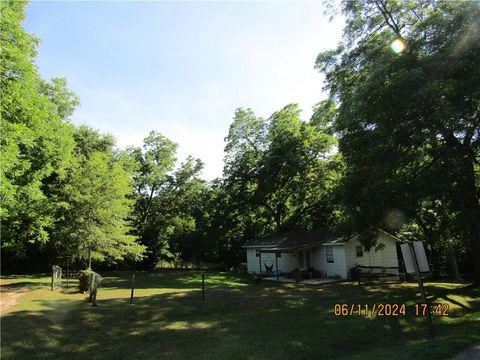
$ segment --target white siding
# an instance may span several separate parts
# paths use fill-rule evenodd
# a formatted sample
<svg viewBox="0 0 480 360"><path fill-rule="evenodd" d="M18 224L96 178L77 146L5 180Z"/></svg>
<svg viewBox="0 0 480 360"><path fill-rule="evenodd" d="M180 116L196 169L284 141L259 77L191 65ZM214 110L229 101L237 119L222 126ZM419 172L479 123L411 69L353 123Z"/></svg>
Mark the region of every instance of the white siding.
<svg viewBox="0 0 480 360"><path fill-rule="evenodd" d="M346 252L346 263L348 270L357 265L372 266L398 267L398 262L396 246L396 240L384 233L379 231L378 234L378 243L384 245L383 249L376 251L373 249L367 252L364 248L363 257L356 257L356 246L362 246L356 237L347 242L345 246ZM391 273L394 270L390 270Z"/></svg>
<svg viewBox="0 0 480 360"><path fill-rule="evenodd" d="M296 255L295 253L282 253L280 258L278 259L279 263L279 270L283 271L284 272L290 272L294 270L297 266L297 262Z"/></svg>
<svg viewBox="0 0 480 360"><path fill-rule="evenodd" d="M344 279L350 277L350 269L356 265L396 267L398 264L396 246L396 240L385 233L378 231L378 242L384 244L384 249L376 251L373 248L370 252L364 251L363 257L356 257L356 251L355 247L360 245L357 236L344 244L326 245L311 249L311 264L314 269L329 277L339 276ZM282 253L278 261L278 267L281 272L292 272L297 266L297 253ZM248 272L260 273L259 264L259 259L255 253L255 248L247 248L247 268ZM265 272L264 262L270 263L269 259L275 261L275 253L262 253L262 272ZM326 263L326 257L325 246L332 246L334 255L334 263Z"/></svg>
<svg viewBox="0 0 480 360"><path fill-rule="evenodd" d="M278 258L278 267L279 271L285 272L289 272L293 271L296 267L296 258L294 253L282 253L280 258ZM246 248L247 258L247 271L251 273L254 272L259 273L260 271L259 257L256 256L256 252L255 248ZM270 264L273 260L273 265L275 263L275 253L261 253L262 272L266 271L264 263ZM275 265L274 266L273 269L275 272Z"/></svg>
<svg viewBox="0 0 480 360"><path fill-rule="evenodd" d="M326 259L326 255L325 246L322 246L312 251L312 265L315 270L320 271L326 276L330 277L339 276L342 278L347 278L348 274L346 266L345 252L344 245L332 245L334 258L334 263L327 263Z"/></svg>
<svg viewBox="0 0 480 360"><path fill-rule="evenodd" d="M259 261L257 256L256 258L256 253L254 248L248 248L246 249L247 257L247 271L250 273L254 272L259 273Z"/></svg>

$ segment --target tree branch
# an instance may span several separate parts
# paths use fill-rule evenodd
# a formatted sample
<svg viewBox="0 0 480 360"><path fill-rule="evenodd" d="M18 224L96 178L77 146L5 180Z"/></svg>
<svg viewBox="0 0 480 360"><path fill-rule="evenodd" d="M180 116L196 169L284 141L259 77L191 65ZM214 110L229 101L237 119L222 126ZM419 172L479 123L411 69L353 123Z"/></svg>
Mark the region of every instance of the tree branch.
<svg viewBox="0 0 480 360"><path fill-rule="evenodd" d="M148 217L148 213L155 189L155 184L152 185L152 186L148 200L142 215L142 223L146 223L147 217Z"/></svg>
<svg viewBox="0 0 480 360"><path fill-rule="evenodd" d="M395 21L392 15L390 9L389 11L387 7L385 2L381 0L380 1L376 1L375 4L377 8L380 12L384 18L387 26L399 37L402 37L400 32L401 28Z"/></svg>

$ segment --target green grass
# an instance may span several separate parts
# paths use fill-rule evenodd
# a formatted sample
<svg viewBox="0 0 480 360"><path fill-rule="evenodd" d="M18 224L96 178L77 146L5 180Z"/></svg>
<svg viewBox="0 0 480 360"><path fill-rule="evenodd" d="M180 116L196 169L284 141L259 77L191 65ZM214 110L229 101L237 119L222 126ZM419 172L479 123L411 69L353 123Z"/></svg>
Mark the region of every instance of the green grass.
<svg viewBox="0 0 480 360"><path fill-rule="evenodd" d="M104 273L103 285L98 294L98 307L93 307L85 301L87 295L76 293L74 286L50 292L48 277L16 277L2 278L2 284L20 284L32 290L23 294L16 306L2 316L1 341L2 359L222 359L419 359L447 359L480 340L480 290L463 284L445 283L427 283L427 289L433 303L449 303L449 317L434 317L437 336L431 340L427 334L425 319L414 315L413 308L419 297L416 284L361 286L351 283L332 284L320 286L301 286L268 282L256 285L250 283L250 278L224 273L206 273L207 298L201 301L201 273L140 273L136 274L135 306L129 306L129 273ZM385 303L407 303L407 317L336 317L333 313L334 303L362 304Z"/></svg>

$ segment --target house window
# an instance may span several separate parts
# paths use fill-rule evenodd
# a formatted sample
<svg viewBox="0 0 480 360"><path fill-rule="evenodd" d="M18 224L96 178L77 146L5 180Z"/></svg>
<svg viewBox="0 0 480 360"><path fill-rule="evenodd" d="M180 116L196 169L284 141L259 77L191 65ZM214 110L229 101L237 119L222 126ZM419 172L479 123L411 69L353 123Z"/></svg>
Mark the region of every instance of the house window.
<svg viewBox="0 0 480 360"><path fill-rule="evenodd" d="M333 248L332 246L328 246L327 248L326 246L326 259L327 263L334 263L334 257Z"/></svg>
<svg viewBox="0 0 480 360"><path fill-rule="evenodd" d="M363 247L361 246L356 246L356 257L363 257Z"/></svg>

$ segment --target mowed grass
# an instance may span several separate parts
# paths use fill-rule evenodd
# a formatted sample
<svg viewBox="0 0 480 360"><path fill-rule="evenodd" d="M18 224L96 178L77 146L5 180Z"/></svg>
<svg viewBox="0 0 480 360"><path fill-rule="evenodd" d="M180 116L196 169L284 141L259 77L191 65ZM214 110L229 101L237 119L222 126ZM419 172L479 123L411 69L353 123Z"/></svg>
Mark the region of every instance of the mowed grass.
<svg viewBox="0 0 480 360"><path fill-rule="evenodd" d="M93 307L86 302L86 294L79 294L73 285L50 292L48 277L2 277L2 285L27 287L31 290L23 294L15 306L1 316L1 359L254 359L264 360L285 359L447 359L480 340L480 290L464 284L446 283L427 283L427 290L433 303L449 303L449 317L434 316L436 336L433 340L428 335L425 318L414 316L414 304L420 299L416 284L358 286L354 283L342 283L313 286L264 282L258 285L252 284L250 277L233 275L228 273L206 273L206 302L201 299L201 273L158 273L138 272L136 276L135 305L129 305L131 275L127 273L103 273L104 280L98 294L98 307ZM334 316L335 303L359 304L402 303L407 304L407 316L398 317Z"/></svg>

